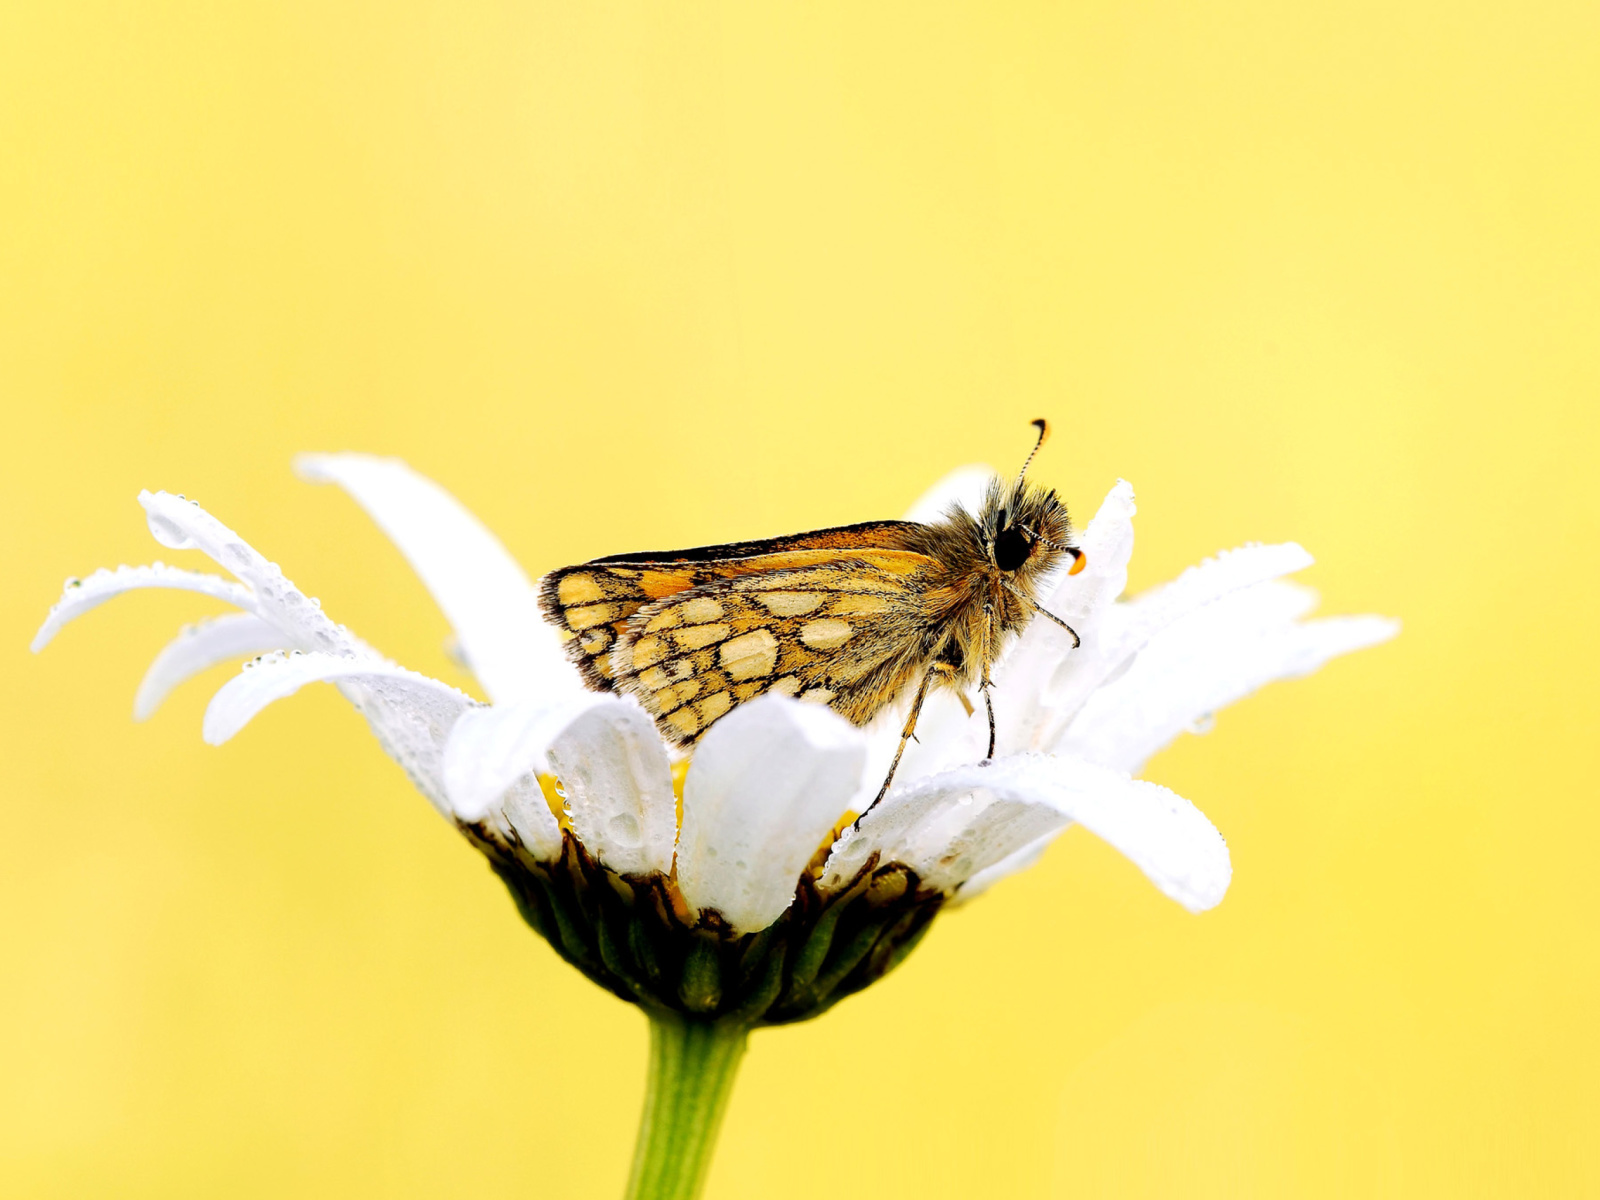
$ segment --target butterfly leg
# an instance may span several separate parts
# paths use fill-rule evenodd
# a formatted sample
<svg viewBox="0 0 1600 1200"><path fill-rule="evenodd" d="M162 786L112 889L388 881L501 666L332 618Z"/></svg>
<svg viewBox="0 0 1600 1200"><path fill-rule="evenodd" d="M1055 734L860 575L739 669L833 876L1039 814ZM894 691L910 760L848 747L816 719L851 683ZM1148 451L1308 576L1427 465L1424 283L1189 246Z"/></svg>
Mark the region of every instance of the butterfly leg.
<svg viewBox="0 0 1600 1200"><path fill-rule="evenodd" d="M994 758L996 749L996 722L991 697L991 682L989 677L987 665L985 665L983 676L980 687L985 703L988 721L989 731L988 749L985 758L986 762Z"/></svg>
<svg viewBox="0 0 1600 1200"><path fill-rule="evenodd" d="M949 664L935 663L925 674L918 688L897 749L881 788L875 798L862 815L864 816L884 798L890 786L909 740L913 738L917 721L931 683L936 675L953 673Z"/></svg>
<svg viewBox="0 0 1600 1200"><path fill-rule="evenodd" d="M990 656L987 638L993 626L993 610L991 605L986 603L984 607L985 620L984 627L986 638L981 657L983 666L980 685L980 689L985 703L989 732L988 746L984 761L988 762L994 758L996 747L996 724L991 695Z"/></svg>

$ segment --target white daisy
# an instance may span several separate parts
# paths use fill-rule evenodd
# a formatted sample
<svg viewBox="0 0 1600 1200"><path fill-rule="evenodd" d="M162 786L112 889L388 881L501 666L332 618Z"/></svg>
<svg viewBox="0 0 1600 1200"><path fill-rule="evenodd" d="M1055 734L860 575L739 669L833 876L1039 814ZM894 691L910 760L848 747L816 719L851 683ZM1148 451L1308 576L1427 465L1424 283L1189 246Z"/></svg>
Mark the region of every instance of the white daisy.
<svg viewBox="0 0 1600 1200"><path fill-rule="evenodd" d="M1313 671L1333 656L1393 637L1398 624L1375 616L1304 620L1316 597L1280 578L1312 561L1297 545L1251 546L1212 558L1166 585L1123 602L1134 512L1132 488L1119 482L1084 532L1085 571L1058 580L1045 605L1080 633L1080 648L1053 622L1035 620L997 667L993 697L1003 753L984 762L988 724L949 693L931 695L890 793L861 817L897 745L905 707L860 730L825 708L772 695L738 707L704 734L684 772L634 700L588 693L537 610L535 587L498 541L447 492L397 461L336 454L302 459L305 477L342 485L399 546L454 626L456 647L492 704L392 663L327 616L243 539L184 496L141 493L151 532L164 547L202 552L232 577L155 564L71 579L32 643L37 652L69 621L120 593L148 586L195 590L239 610L189 627L157 655L135 695L135 718L147 719L176 685L217 663L254 655L208 704L202 734L213 745L230 739L267 705L314 681L335 683L428 800L484 852L530 924L589 978L652 1014L651 1080L628 1194L635 1198L697 1195L749 1028L810 1018L884 975L910 952L944 904L967 899L1034 860L1071 824L1081 824L1119 849L1165 893L1193 912L1220 903L1232 876L1227 847L1207 818L1171 790L1133 777L1160 747L1268 681ZM907 515L924 520L973 497L990 473L969 467L947 478Z"/></svg>
<svg viewBox="0 0 1600 1200"><path fill-rule="evenodd" d="M1220 708L1274 679L1310 672L1335 655L1393 637L1397 623L1373 616L1304 621L1315 596L1279 578L1312 561L1297 545L1251 546L1216 557L1134 600L1120 601L1132 546L1133 490L1119 482L1083 535L1087 569L1059 581L1045 606L1077 628L1081 648L1053 623L1036 620L998 666L994 696L1003 753L982 763L988 726L948 693L930 698L892 792L854 826L840 820L869 798L898 737L894 713L861 731L824 708L772 696L735 709L700 740L678 798L670 754L634 700L587 693L537 610L533 585L496 539L451 496L398 461L342 454L302 459L304 476L342 485L400 547L451 621L461 653L493 706L387 660L330 618L240 537L183 496L141 493L151 532L167 548L200 550L234 578L154 564L71 579L32 644L40 650L66 622L122 592L143 587L187 588L226 601L241 611L188 627L156 657L136 695L135 717L148 718L175 685L220 661L258 654L211 699L202 733L214 745L233 737L264 706L318 680L337 684L420 791L486 853L530 921L567 958L612 991L646 1006L774 1023L809 1016L881 976L907 953L944 901L968 898L1033 860L1072 823L1082 824L1124 853L1165 893L1195 912L1219 903L1232 876L1227 848L1212 824L1181 796L1133 776L1154 752ZM987 473L965 468L912 509L913 520L970 498Z"/></svg>

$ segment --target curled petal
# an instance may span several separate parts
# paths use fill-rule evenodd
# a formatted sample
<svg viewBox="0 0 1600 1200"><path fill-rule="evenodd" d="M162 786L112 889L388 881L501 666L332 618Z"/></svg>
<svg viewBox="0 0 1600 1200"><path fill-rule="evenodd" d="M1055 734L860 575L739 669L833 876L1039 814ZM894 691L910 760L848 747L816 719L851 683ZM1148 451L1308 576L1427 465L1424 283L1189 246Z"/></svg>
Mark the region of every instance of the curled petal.
<svg viewBox="0 0 1600 1200"><path fill-rule="evenodd" d="M225 614L187 627L154 658L139 687L134 702L134 719L140 721L149 719L173 689L195 675L221 663L270 651L289 649L285 635L274 626L249 613Z"/></svg>
<svg viewBox="0 0 1600 1200"><path fill-rule="evenodd" d="M1179 619L1236 592L1305 569L1315 561L1304 548L1293 542L1272 545L1254 544L1222 552L1185 571L1169 583L1140 594L1126 606L1130 620L1118 632L1121 641L1134 648L1144 645L1152 636Z"/></svg>
<svg viewBox="0 0 1600 1200"><path fill-rule="evenodd" d="M1061 575L1044 606L1072 624L1075 619L1086 624L1093 614L1114 602L1125 590L1134 541L1133 518L1137 512L1134 489L1128 481L1119 479L1106 496L1079 541L1079 547L1088 559L1077 575Z"/></svg>
<svg viewBox="0 0 1600 1200"><path fill-rule="evenodd" d="M226 742L268 704L293 694L306 684L319 681L336 682L364 716L387 753L404 768L414 785L442 812L452 816L444 791L441 760L446 736L463 713L477 705L469 696L432 678L371 657L342 656L318 653L277 654L258 659L220 689L208 706L203 725L203 738L212 745Z"/></svg>
<svg viewBox="0 0 1600 1200"><path fill-rule="evenodd" d="M942 519L952 507L959 507L975 514L981 505L987 486L996 473L987 465L973 464L954 469L938 481L907 510L903 519L921 523L929 523Z"/></svg>
<svg viewBox="0 0 1600 1200"><path fill-rule="evenodd" d="M605 702L608 698L588 692L573 701L536 699L508 705L471 708L452 729L443 753L443 777L453 813L470 822L488 812L518 780L548 768L550 745L574 719L587 709Z"/></svg>
<svg viewBox="0 0 1600 1200"><path fill-rule="evenodd" d="M671 870L677 830L676 801L669 762L653 723L636 703L606 698L571 721L550 746L549 757L562 784L574 832L591 855L621 875L667 874Z"/></svg>
<svg viewBox="0 0 1600 1200"><path fill-rule="evenodd" d="M1231 880L1231 865L1225 842L1204 815L1172 791L1111 769L1065 757L1018 755L933 776L894 801L887 801L862 821L857 835L865 838L876 823L875 846L859 848L841 838L837 873L831 858L824 883L849 876L852 861L864 862L873 848L886 860L897 858L949 888L1010 857L1013 870L1033 860L1022 851L1076 820L1125 855L1165 894L1195 913L1219 904ZM1018 806L1049 810L1057 818L1053 824L1035 815L1025 821L1014 811ZM966 820L959 814L963 801L977 809L977 817ZM1001 876L992 872L983 881L986 886Z"/></svg>
<svg viewBox="0 0 1600 1200"><path fill-rule="evenodd" d="M452 625L468 665L495 704L515 702L559 688L575 693L581 689L580 678L560 650L557 634L540 616L535 590L520 566L495 536L449 492L400 461L359 454L303 455L296 460L297 472L310 481L336 483L349 493L402 552Z"/></svg>
<svg viewBox="0 0 1600 1200"><path fill-rule="evenodd" d="M557 859L562 851L562 831L535 777L523 777L503 795L498 811L504 820L536 859L550 861ZM491 820L495 814L493 810L488 815Z"/></svg>
<svg viewBox="0 0 1600 1200"><path fill-rule="evenodd" d="M345 654L359 653L363 648L345 629L336 625L320 611L320 603L308 597L283 576L282 571L196 503L168 493L144 491L139 495L153 537L168 548L200 550L247 585L254 597L252 612L280 628L299 650Z"/></svg>
<svg viewBox="0 0 1600 1200"><path fill-rule="evenodd" d="M1222 553L1186 571L1175 580L1124 603L1106 607L1081 648L1060 660L1040 682L1027 749L1042 749L1058 743L1062 733L1092 695L1130 669L1147 642L1165 628L1231 594L1307 567L1314 561L1302 547L1293 543L1274 545L1251 545Z"/></svg>
<svg viewBox="0 0 1600 1200"><path fill-rule="evenodd" d="M957 891L953 901L959 904L966 903L987 891L994 884L1009 876L1031 868L1039 862L1050 845L1063 830L1056 830L1023 847L990 866L973 874Z"/></svg>
<svg viewBox="0 0 1600 1200"><path fill-rule="evenodd" d="M1397 621L1375 616L1334 617L1311 621L1297 619L1316 603L1313 591L1275 580L1243 590L1173 623L1150 640L1125 674L1093 693L1058 742L1056 750L1138 774L1148 759L1183 732L1207 721L1215 712L1273 681L1309 674L1337 656L1386 641L1399 632Z"/></svg>
<svg viewBox="0 0 1600 1200"><path fill-rule="evenodd" d="M770 695L743 705L713 725L699 743L686 781L683 820L677 856L678 883L692 910L717 909L738 933L762 929L778 918L792 901L799 874L857 790L866 754L864 734L829 709Z"/></svg>
<svg viewBox="0 0 1600 1200"><path fill-rule="evenodd" d="M1048 803L1015 785L1020 759L1011 758L980 766L961 767L934 775L887 798L838 839L828 860L820 886L832 891L849 885L874 858L880 863L899 862L915 870L923 884L950 893L971 877L1033 842L1065 827L1069 819Z"/></svg>
<svg viewBox="0 0 1600 1200"><path fill-rule="evenodd" d="M122 566L113 570L99 569L83 580L68 580L61 598L51 609L30 645L34 653L42 650L67 623L121 593L142 588L168 588L202 593L248 611L254 608L253 596L247 587L215 575L156 564L134 567Z"/></svg>
<svg viewBox="0 0 1600 1200"><path fill-rule="evenodd" d="M1048 692L1061 690L1056 676L1077 674L1099 656L1104 626L1125 586L1134 539L1133 518L1137 510L1132 485L1120 479L1107 495L1078 543L1087 560L1080 574L1063 576L1044 602L1044 608L1070 625L1083 642L1075 649L1071 636L1051 619L1036 616L995 671L997 690L994 697L1005 749L1037 749L1052 713L1038 702Z"/></svg>

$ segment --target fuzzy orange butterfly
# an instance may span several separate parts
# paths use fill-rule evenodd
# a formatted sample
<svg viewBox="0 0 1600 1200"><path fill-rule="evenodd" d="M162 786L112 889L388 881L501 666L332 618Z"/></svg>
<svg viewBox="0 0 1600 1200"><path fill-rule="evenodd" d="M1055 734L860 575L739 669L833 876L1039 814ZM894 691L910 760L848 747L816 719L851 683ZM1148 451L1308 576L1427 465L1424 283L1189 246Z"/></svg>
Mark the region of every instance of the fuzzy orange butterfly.
<svg viewBox="0 0 1600 1200"><path fill-rule="evenodd" d="M1086 562L1074 545L1067 508L1054 491L1026 483L1026 470L1049 433L1046 421L1037 419L1038 439L1015 480L992 479L977 515L955 506L936 522L876 521L769 539L670 551L618 554L551 571L540 583L540 603L546 617L567 635L567 650L591 689L633 694L651 714L665 740L687 748L733 707L763 694L778 694L827 705L859 726L915 685L915 692L900 744L877 798L885 795L931 686L980 689L988 712L990 757L996 740L989 674L1005 644L1040 613L1078 635L1039 604L1038 587L1067 554L1075 574Z"/></svg>

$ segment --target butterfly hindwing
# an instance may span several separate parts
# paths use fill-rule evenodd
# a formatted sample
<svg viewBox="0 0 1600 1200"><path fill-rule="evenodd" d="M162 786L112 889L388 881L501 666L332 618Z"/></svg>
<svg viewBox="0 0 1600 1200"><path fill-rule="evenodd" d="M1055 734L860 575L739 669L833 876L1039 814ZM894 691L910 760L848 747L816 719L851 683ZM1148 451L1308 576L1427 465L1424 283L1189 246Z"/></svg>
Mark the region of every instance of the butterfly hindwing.
<svg viewBox="0 0 1600 1200"><path fill-rule="evenodd" d="M664 737L683 746L692 743L706 727L739 704L770 692L826 704L856 723L865 723L916 671L923 632L929 625L923 582L934 564L922 555L904 551L867 549L711 581L653 602L629 619L609 659L613 686L636 696L655 719Z"/></svg>

